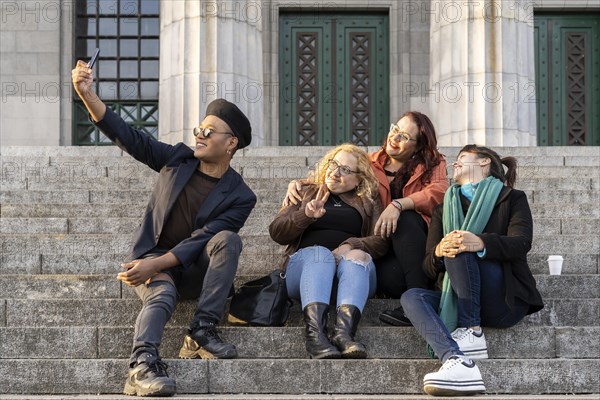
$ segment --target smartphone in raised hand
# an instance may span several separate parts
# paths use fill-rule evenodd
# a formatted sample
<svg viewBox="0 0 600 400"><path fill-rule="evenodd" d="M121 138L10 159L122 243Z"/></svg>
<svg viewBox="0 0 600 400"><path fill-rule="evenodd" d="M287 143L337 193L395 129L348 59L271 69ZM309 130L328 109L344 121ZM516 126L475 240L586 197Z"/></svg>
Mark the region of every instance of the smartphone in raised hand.
<svg viewBox="0 0 600 400"><path fill-rule="evenodd" d="M97 60L98 56L100 52L100 49L98 48L97 47L92 57L88 63L88 67L91 68L93 68Z"/></svg>

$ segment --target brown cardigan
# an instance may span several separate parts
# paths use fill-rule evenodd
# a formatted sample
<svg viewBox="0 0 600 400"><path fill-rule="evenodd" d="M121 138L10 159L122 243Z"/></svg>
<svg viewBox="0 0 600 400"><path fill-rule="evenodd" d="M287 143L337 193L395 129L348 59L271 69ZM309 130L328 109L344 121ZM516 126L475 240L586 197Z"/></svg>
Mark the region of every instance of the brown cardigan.
<svg viewBox="0 0 600 400"><path fill-rule="evenodd" d="M305 211L306 204L314 198L318 191L320 185L310 184L302 187L301 192L303 198L300 204L283 207L269 226L269 232L272 239L282 245L286 245L285 256L282 266L282 270L286 267L289 256L296 252L300 243L302 235L307 227L317 220L306 216ZM389 246L389 240L373 233L375 225L382 211L381 203L378 198L373 202L367 199L359 197L352 191L338 195L342 200L353 207L360 213L363 222L361 230L362 238L352 237L342 243L352 245L352 249L360 249L370 254L374 260L386 254Z"/></svg>

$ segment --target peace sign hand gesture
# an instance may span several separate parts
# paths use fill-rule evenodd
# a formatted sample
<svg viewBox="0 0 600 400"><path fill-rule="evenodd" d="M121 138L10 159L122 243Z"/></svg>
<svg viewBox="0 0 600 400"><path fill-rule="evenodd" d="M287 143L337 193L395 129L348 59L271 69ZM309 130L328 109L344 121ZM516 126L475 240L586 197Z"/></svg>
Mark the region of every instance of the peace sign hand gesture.
<svg viewBox="0 0 600 400"><path fill-rule="evenodd" d="M307 203L305 210L305 215L310 218L317 219L322 217L326 212L324 206L326 202L329 197L330 193L325 185L321 185L314 199Z"/></svg>

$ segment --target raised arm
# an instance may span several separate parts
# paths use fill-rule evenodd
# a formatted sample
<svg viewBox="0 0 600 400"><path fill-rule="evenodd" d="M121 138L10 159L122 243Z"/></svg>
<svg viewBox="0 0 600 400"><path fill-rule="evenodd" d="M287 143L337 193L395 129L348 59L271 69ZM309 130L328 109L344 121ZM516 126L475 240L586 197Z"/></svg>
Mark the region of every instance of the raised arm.
<svg viewBox="0 0 600 400"><path fill-rule="evenodd" d="M78 60L76 66L72 71L72 80L74 88L86 107L95 123L103 119L106 112L106 106L96 94L92 87L93 81L93 74L92 69L88 67L84 61Z"/></svg>
<svg viewBox="0 0 600 400"><path fill-rule="evenodd" d="M72 71L72 80L74 88L84 103L93 121L112 142L139 161L158 171L164 166L175 151L176 147L156 140L147 135L132 128L119 116L106 106L92 89L93 77L92 71L84 61L79 60L76 66Z"/></svg>

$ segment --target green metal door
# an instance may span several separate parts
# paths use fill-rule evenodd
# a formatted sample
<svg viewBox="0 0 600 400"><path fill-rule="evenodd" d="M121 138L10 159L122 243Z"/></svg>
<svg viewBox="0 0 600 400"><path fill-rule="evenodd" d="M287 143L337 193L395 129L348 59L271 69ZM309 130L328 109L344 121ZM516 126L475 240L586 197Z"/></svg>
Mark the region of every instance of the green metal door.
<svg viewBox="0 0 600 400"><path fill-rule="evenodd" d="M563 15L548 13L535 15L536 80L538 144L542 146L581 145L600 145L600 13L573 14Z"/></svg>
<svg viewBox="0 0 600 400"><path fill-rule="evenodd" d="M280 83L279 101L280 109L280 145L332 145L349 142L364 146L380 144L387 132L389 121L389 70L388 19L387 15L361 13L327 14L305 13L285 13L280 16L280 65L279 69Z"/></svg>

